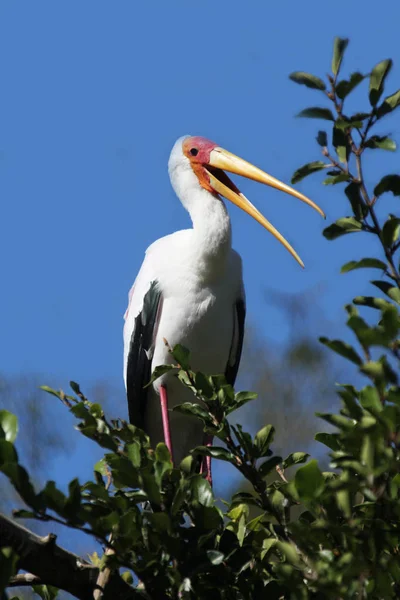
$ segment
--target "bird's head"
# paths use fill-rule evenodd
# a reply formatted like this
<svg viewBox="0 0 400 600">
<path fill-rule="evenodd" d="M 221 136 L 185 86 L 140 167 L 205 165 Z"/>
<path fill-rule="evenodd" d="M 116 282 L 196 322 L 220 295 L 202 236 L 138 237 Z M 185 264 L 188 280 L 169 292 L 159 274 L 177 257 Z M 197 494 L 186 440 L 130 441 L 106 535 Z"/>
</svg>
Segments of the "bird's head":
<svg viewBox="0 0 400 600">
<path fill-rule="evenodd" d="M 227 175 L 225 171 L 251 179 L 285 192 L 299 199 L 312 207 L 324 217 L 324 212 L 311 200 L 296 190 L 268 174 L 257 167 L 224 149 L 208 139 L 198 136 L 185 136 L 176 142 L 170 157 L 169 168 L 172 180 L 175 171 L 186 172 L 192 179 L 195 174 L 195 184 L 218 197 L 222 196 L 236 205 L 251 216 L 276 237 L 300 264 L 304 266 L 302 261 L 296 252 L 287 241 L 276 229 L 240 191 Z"/>
</svg>

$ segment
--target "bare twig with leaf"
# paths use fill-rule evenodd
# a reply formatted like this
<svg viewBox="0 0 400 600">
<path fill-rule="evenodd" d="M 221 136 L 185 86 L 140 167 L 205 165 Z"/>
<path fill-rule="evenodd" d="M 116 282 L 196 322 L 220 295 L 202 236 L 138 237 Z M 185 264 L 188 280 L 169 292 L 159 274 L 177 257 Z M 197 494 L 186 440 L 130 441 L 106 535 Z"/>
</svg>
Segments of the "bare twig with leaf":
<svg viewBox="0 0 400 600">
<path fill-rule="evenodd" d="M 387 77 L 392 67 L 392 59 L 380 61 L 367 76 L 359 72 L 352 73 L 348 79 L 339 79 L 344 53 L 348 44 L 348 39 L 335 38 L 331 70 L 326 83 L 318 77 L 304 72 L 294 72 L 289 76 L 293 81 L 319 91 L 330 101 L 332 108 L 313 107 L 302 110 L 298 116 L 303 117 L 324 119 L 333 123 L 331 145 L 326 131 L 319 131 L 316 139 L 326 160 L 308 163 L 297 170 L 292 177 L 292 183 L 296 183 L 312 173 L 326 169 L 328 177 L 323 181 L 323 185 L 335 185 L 346 182 L 345 192 L 354 215 L 341 218 L 324 230 L 324 234 L 327 239 L 332 240 L 346 234 L 363 231 L 376 235 L 381 243 L 386 262 L 373 258 L 367 258 L 360 261 L 351 261 L 342 266 L 342 273 L 361 268 L 380 268 L 391 281 L 377 286 L 392 299 L 400 301 L 400 275 L 395 263 L 394 256 L 399 248 L 400 219 L 393 214 L 389 214 L 385 223 L 381 224 L 378 219 L 375 208 L 378 198 L 383 194 L 389 192 L 396 196 L 400 196 L 400 174 L 390 174 L 383 177 L 375 186 L 372 193 L 368 191 L 363 172 L 363 156 L 366 150 L 377 149 L 392 151 L 396 150 L 396 143 L 387 135 L 370 135 L 371 129 L 385 117 L 400 106 L 400 90 L 388 96 L 380 103 Z M 348 95 L 362 82 L 369 78 L 369 100 L 371 108 L 368 112 L 358 112 L 352 115 L 345 114 L 345 105 Z"/>
</svg>

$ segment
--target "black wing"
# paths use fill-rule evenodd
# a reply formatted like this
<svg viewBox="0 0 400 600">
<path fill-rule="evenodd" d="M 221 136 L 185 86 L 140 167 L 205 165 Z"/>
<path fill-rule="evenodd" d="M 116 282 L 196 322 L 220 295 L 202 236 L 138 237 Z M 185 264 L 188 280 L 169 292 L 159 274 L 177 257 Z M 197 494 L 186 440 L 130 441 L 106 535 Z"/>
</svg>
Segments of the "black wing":
<svg viewBox="0 0 400 600">
<path fill-rule="evenodd" d="M 148 389 L 144 387 L 149 383 L 151 376 L 151 368 L 153 348 L 162 309 L 162 294 L 158 287 L 157 282 L 153 281 L 144 298 L 143 307 L 141 311 L 136 318 L 130 342 L 130 347 L 127 361 L 126 382 L 129 419 L 132 424 L 143 429 L 144 427 L 144 419 Z"/>
<path fill-rule="evenodd" d="M 226 366 L 225 376 L 228 383 L 233 386 L 236 379 L 239 367 L 243 345 L 245 317 L 246 311 L 244 299 L 240 298 L 235 304 L 234 309 L 234 324 L 232 340 L 227 367 Z"/>
</svg>

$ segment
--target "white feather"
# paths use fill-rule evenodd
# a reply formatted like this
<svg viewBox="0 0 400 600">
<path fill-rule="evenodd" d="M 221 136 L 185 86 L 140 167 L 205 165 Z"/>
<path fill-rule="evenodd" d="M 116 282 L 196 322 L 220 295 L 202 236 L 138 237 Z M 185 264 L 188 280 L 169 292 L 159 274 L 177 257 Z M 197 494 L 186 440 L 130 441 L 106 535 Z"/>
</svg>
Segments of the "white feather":
<svg viewBox="0 0 400 600">
<path fill-rule="evenodd" d="M 125 315 L 124 340 L 124 377 L 126 382 L 126 370 L 129 348 L 136 317 L 142 309 L 144 297 L 152 281 L 157 281 L 163 297 L 163 306 L 152 361 L 152 371 L 158 365 L 170 363 L 171 359 L 163 338 L 172 346 L 180 342 L 190 350 L 192 368 L 208 374 L 224 373 L 228 363 L 232 361 L 232 345 L 235 327 L 235 304 L 240 297 L 244 300 L 241 257 L 231 248 L 231 229 L 229 217 L 223 201 L 202 188 L 187 159 L 182 152 L 182 142 L 184 138 L 180 138 L 173 148 L 169 163 L 170 178 L 175 191 L 192 218 L 193 229 L 180 231 L 155 241 L 146 252 L 145 259 L 129 296 L 129 305 Z M 166 375 L 154 383 L 148 394 L 147 420 L 145 427 L 151 438 L 153 444 L 163 440 L 163 434 L 158 391 L 161 383 L 166 384 L 170 408 L 185 401 L 195 402 L 194 396 L 175 379 Z M 171 412 L 170 419 L 174 457 L 179 462 L 194 447 L 203 443 L 202 423 L 194 418 Z"/>
</svg>

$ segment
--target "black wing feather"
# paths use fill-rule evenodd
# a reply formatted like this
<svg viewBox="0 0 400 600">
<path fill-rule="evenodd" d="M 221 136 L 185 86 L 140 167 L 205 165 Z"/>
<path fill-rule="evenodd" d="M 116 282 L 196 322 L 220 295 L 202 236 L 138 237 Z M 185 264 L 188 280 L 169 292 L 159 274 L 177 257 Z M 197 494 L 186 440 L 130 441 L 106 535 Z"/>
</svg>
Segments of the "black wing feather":
<svg viewBox="0 0 400 600">
<path fill-rule="evenodd" d="M 143 429 L 148 389 L 144 387 L 150 381 L 151 375 L 151 367 L 153 348 L 155 338 L 162 307 L 162 294 L 158 286 L 156 281 L 152 281 L 149 289 L 144 298 L 143 307 L 141 311 L 136 318 L 130 343 L 130 347 L 127 362 L 127 369 L 126 378 L 129 419 L 132 424 Z"/>
<path fill-rule="evenodd" d="M 243 345 L 245 317 L 246 313 L 245 302 L 243 299 L 239 299 L 235 304 L 234 323 L 234 327 L 238 326 L 237 339 L 237 347 L 235 350 L 235 359 L 233 363 L 228 362 L 225 373 L 225 376 L 228 383 L 233 386 L 235 382 L 237 375 L 241 358 L 242 349 Z M 235 343 L 236 333 L 235 330 L 232 339 L 232 345 Z M 231 346 L 230 353 L 230 359 L 234 349 Z"/>
</svg>

